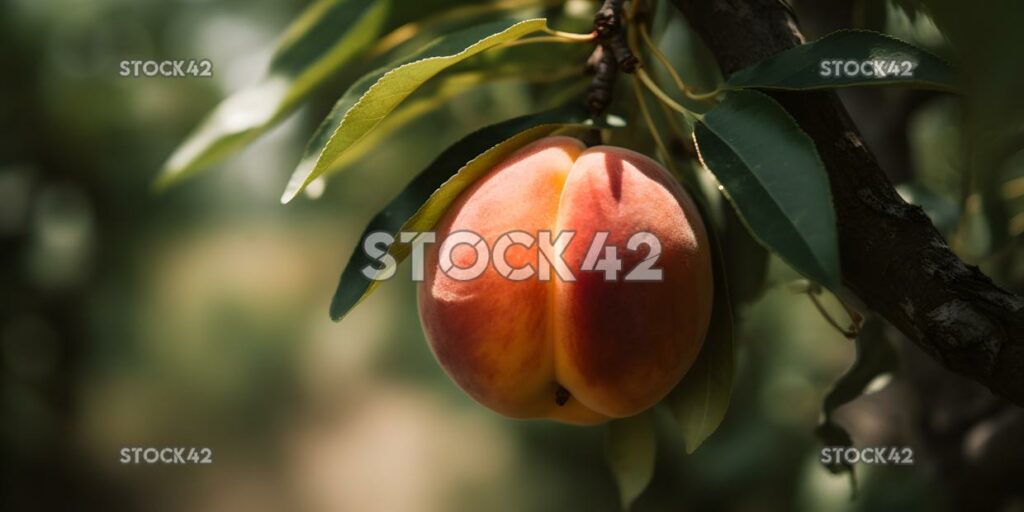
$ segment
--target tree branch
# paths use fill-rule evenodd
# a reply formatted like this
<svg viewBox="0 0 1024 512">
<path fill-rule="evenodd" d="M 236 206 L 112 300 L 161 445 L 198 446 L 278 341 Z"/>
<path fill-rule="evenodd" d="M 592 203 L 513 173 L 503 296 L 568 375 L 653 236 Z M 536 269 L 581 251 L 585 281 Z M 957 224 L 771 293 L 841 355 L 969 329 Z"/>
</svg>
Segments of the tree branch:
<svg viewBox="0 0 1024 512">
<path fill-rule="evenodd" d="M 837 96 L 831 92 L 772 92 L 813 139 L 827 168 L 837 216 L 843 280 L 847 288 L 948 369 L 976 381 L 1018 405 L 1024 405 L 1024 299 L 998 287 L 976 267 L 964 264 L 951 250 L 920 207 L 903 202 L 865 144 Z M 796 24 L 780 0 L 673 0 L 713 53 L 726 76 L 764 58 L 804 42 Z"/>
</svg>

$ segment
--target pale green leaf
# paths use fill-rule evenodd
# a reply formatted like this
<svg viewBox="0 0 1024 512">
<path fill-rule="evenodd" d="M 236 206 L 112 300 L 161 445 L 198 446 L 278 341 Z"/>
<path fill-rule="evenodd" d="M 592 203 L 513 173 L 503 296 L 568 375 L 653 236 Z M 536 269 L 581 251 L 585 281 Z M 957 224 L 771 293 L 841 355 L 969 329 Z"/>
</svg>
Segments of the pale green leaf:
<svg viewBox="0 0 1024 512">
<path fill-rule="evenodd" d="M 336 104 L 311 140 L 302 160 L 294 172 L 282 198 L 282 202 L 289 202 L 306 186 L 329 169 L 341 155 L 374 128 L 407 97 L 425 82 L 447 68 L 488 49 L 531 33 L 547 30 L 546 19 L 534 19 L 523 21 L 501 21 L 480 25 L 445 35 L 418 53 L 396 64 L 369 74 L 355 83 Z"/>
<path fill-rule="evenodd" d="M 157 179 L 157 187 L 165 187 L 236 152 L 292 111 L 313 90 L 362 51 L 377 40 L 384 26 L 392 0 L 321 0 L 311 6 L 287 29 L 271 62 L 266 77 L 256 85 L 233 94 L 218 105 L 200 125 L 173 153 L 164 165 Z"/>
<path fill-rule="evenodd" d="M 582 45 L 559 45 L 555 48 L 542 48 L 538 45 L 524 45 L 479 55 L 447 70 L 424 86 L 389 115 L 373 130 L 367 134 L 337 158 L 324 176 L 342 171 L 377 150 L 379 145 L 407 125 L 436 111 L 446 105 L 458 101 L 471 90 L 499 82 L 515 81 L 532 84 L 545 84 L 573 77 L 584 79 L 582 62 L 590 49 Z M 567 65 L 566 62 L 579 62 L 579 65 Z"/>
<path fill-rule="evenodd" d="M 610 421 L 607 427 L 605 449 L 609 467 L 614 476 L 618 486 L 622 509 L 627 510 L 649 485 L 654 473 L 656 452 L 656 435 L 653 414 L 650 410 L 639 415 Z"/>
</svg>

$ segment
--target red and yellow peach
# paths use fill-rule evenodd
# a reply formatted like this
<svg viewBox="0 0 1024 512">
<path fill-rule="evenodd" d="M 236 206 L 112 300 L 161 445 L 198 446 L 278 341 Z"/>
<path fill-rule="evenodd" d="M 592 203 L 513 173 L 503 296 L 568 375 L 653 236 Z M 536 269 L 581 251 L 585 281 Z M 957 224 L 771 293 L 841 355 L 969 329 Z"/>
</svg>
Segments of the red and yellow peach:
<svg viewBox="0 0 1024 512">
<path fill-rule="evenodd" d="M 517 418 L 549 418 L 573 424 L 592 424 L 637 414 L 657 403 L 679 382 L 697 357 L 710 320 L 713 288 L 708 236 L 693 200 L 662 166 L 645 156 L 626 149 L 604 146 L 588 148 L 569 137 L 549 137 L 526 146 L 499 164 L 460 195 L 440 221 L 436 229 L 438 243 L 428 247 L 425 279 L 418 292 L 421 321 L 433 352 L 450 377 L 475 400 L 500 413 Z M 536 272 L 526 279 L 508 279 L 490 264 L 477 279 L 456 280 L 438 267 L 440 244 L 449 234 L 466 230 L 480 235 L 491 249 L 506 232 L 522 231 L 536 238 L 540 232 L 574 233 L 562 256 L 574 279 L 561 279 L 554 271 L 546 281 Z M 615 247 L 623 267 L 616 280 L 606 281 L 604 272 L 580 271 L 598 232 L 608 232 L 604 245 Z M 535 268 L 543 259 L 537 245 L 505 244 L 504 258 L 512 268 Z M 627 280 L 623 276 L 650 256 L 657 256 L 656 267 L 662 270 L 661 280 Z M 457 267 L 471 267 L 479 256 L 469 245 L 456 246 L 450 256 Z M 660 255 L 649 246 L 626 245 L 632 235 L 641 232 L 651 233 L 660 243 Z"/>
</svg>

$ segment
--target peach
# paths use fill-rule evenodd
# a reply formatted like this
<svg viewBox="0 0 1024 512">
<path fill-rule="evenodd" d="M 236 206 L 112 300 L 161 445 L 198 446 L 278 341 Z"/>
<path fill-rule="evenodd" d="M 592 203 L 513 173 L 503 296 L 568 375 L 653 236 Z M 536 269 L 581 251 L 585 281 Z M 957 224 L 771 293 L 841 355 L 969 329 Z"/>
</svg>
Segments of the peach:
<svg viewBox="0 0 1024 512">
<path fill-rule="evenodd" d="M 692 199 L 661 165 L 634 151 L 606 146 L 587 148 L 577 139 L 550 136 L 516 151 L 461 194 L 436 227 L 437 243 L 427 246 L 425 275 L 418 292 L 420 317 L 431 348 L 448 375 L 475 400 L 502 414 L 517 418 L 549 418 L 573 424 L 593 424 L 642 412 L 662 399 L 685 375 L 701 348 L 711 315 L 712 273 L 707 233 Z M 449 234 L 468 230 L 481 236 L 492 250 L 503 234 L 519 230 L 539 239 L 541 231 L 575 233 L 561 255 L 571 274 L 567 279 L 552 271 L 549 280 L 541 279 L 539 243 L 505 245 L 503 253 L 510 268 L 537 269 L 527 278 L 510 279 L 497 271 L 494 257 L 479 277 L 461 281 L 439 267 L 441 243 Z M 609 233 L 603 246 L 614 246 L 623 266 L 614 280 L 607 281 L 603 272 L 581 270 L 597 232 Z M 661 280 L 627 280 L 624 276 L 650 256 L 658 256 L 654 268 L 662 270 Z M 451 251 L 451 261 L 459 268 L 473 267 L 479 256 L 472 246 L 462 243 Z M 631 235 L 647 231 L 660 241 L 660 255 L 648 245 L 626 247 Z"/>
</svg>

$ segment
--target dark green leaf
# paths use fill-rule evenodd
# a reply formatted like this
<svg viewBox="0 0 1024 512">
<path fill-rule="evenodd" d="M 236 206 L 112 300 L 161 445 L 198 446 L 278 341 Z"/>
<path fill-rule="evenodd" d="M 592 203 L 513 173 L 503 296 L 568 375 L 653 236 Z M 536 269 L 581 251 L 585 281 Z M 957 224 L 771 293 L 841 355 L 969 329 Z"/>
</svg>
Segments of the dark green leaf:
<svg viewBox="0 0 1024 512">
<path fill-rule="evenodd" d="M 324 0 L 311 5 L 287 30 L 271 62 L 267 75 L 259 84 L 236 93 L 224 100 L 175 151 L 165 164 L 157 180 L 158 187 L 166 186 L 237 151 L 293 110 L 308 94 L 377 39 L 383 29 L 390 2 L 373 0 Z"/>
<path fill-rule="evenodd" d="M 714 286 L 714 296 L 709 329 L 698 357 L 682 380 L 668 396 L 667 403 L 680 426 L 686 451 L 692 453 L 715 431 L 723 420 L 731 399 L 735 364 L 734 347 L 734 323 L 729 286 L 725 271 L 725 260 L 717 235 L 709 224 L 708 235 L 712 250 Z M 697 198 L 703 214 L 707 212 L 707 207 L 703 200 Z"/>
<path fill-rule="evenodd" d="M 654 423 L 651 410 L 636 416 L 611 421 L 608 425 L 606 439 L 606 455 L 609 465 L 618 485 L 622 509 L 626 511 L 649 484 L 654 472 L 656 449 L 656 439 Z"/>
<path fill-rule="evenodd" d="M 374 128 L 407 97 L 425 82 L 447 68 L 497 45 L 514 40 L 531 33 L 546 30 L 546 22 L 543 18 L 524 21 L 501 21 L 479 25 L 443 36 L 416 54 L 397 63 L 366 75 L 351 86 L 337 103 L 311 140 L 282 197 L 282 202 L 289 202 L 310 183 L 329 169 L 342 154 Z"/>
<path fill-rule="evenodd" d="M 731 206 L 723 205 L 723 220 L 724 228 L 720 238 L 728 282 L 731 302 L 737 307 L 752 303 L 761 296 L 767 281 L 770 257 L 770 253 L 754 238 Z"/>
<path fill-rule="evenodd" d="M 341 276 L 339 284 L 331 305 L 331 317 L 337 321 L 373 291 L 379 282 L 363 274 L 363 268 L 381 268 L 363 251 L 363 244 L 371 233 L 383 231 L 396 236 L 401 231 L 420 232 L 432 229 L 453 201 L 478 178 L 515 151 L 529 143 L 562 129 L 583 125 L 589 115 L 581 104 L 574 104 L 531 115 L 524 116 L 486 127 L 467 136 L 443 152 L 369 223 Z M 409 244 L 395 243 L 387 250 L 399 263 L 409 255 Z"/>
<path fill-rule="evenodd" d="M 708 113 L 696 124 L 694 135 L 702 163 L 716 176 L 724 191 L 751 232 L 761 243 L 778 254 L 798 271 L 832 289 L 838 288 L 840 277 L 836 223 L 827 174 L 813 142 L 779 104 L 766 95 L 753 91 L 732 91 L 720 105 Z"/>
<path fill-rule="evenodd" d="M 728 79 L 727 86 L 731 88 L 758 88 L 799 90 L 862 86 L 902 86 L 949 91 L 957 91 L 955 75 L 947 63 L 935 55 L 896 38 L 875 32 L 858 30 L 842 30 L 830 34 L 814 42 L 794 47 L 737 72 Z M 884 64 L 882 77 L 872 65 L 866 65 L 865 69 L 873 76 L 865 76 L 859 68 L 856 73 L 836 72 L 835 63 L 845 66 L 847 62 Z"/>
</svg>

